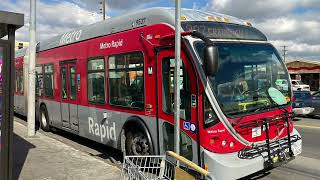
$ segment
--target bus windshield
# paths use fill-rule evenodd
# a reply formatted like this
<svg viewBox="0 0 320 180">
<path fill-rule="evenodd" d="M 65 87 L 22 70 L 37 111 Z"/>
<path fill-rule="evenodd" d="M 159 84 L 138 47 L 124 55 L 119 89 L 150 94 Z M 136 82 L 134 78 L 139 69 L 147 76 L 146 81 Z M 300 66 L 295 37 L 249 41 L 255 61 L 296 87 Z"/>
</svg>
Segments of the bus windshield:
<svg viewBox="0 0 320 180">
<path fill-rule="evenodd" d="M 280 57 L 272 45 L 259 43 L 227 43 L 215 43 L 218 49 L 219 57 L 219 68 L 217 73 L 214 77 L 209 77 L 215 95 L 222 109 L 227 116 L 242 115 L 240 114 L 256 112 L 278 106 L 278 105 L 273 102 L 267 92 L 270 87 L 273 87 L 279 90 L 287 99 L 287 104 L 289 103 L 291 90 L 289 84 L 289 77 Z M 196 49 L 201 58 L 203 53 L 204 42 L 200 41 L 195 43 Z"/>
</svg>

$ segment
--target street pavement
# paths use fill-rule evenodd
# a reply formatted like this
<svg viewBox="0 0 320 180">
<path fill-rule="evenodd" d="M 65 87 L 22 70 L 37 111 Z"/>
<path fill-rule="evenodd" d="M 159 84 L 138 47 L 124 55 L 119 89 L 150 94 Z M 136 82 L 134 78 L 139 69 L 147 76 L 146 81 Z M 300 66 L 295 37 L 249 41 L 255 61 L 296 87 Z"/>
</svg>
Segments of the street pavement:
<svg viewBox="0 0 320 180">
<path fill-rule="evenodd" d="M 13 172 L 14 180 L 92 180 L 119 179 L 120 173 L 120 169 L 89 154 L 64 143 L 59 140 L 46 135 L 42 132 L 37 132 L 36 136 L 31 138 L 27 137 L 27 129 L 25 123 L 15 117 L 14 128 L 14 141 L 13 164 Z"/>
</svg>

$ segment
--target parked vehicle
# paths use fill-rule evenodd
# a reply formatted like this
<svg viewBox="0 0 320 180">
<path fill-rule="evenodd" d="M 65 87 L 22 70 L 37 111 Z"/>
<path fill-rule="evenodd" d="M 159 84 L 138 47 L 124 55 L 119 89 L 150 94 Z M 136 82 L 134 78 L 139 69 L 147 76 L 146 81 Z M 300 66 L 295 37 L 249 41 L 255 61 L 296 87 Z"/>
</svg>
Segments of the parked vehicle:
<svg viewBox="0 0 320 180">
<path fill-rule="evenodd" d="M 289 84 L 287 80 L 285 79 L 277 79 L 275 83 L 279 90 L 283 90 L 287 91 L 288 90 L 288 86 Z"/>
<path fill-rule="evenodd" d="M 317 91 L 313 93 L 312 96 L 312 106 L 314 109 L 314 111 L 308 115 L 314 116 L 316 115 L 320 115 L 320 91 Z"/>
<path fill-rule="evenodd" d="M 310 86 L 306 84 L 305 84 L 300 80 L 291 80 L 292 85 L 292 89 L 295 91 L 300 91 L 298 90 L 305 91 L 310 91 Z"/>
<path fill-rule="evenodd" d="M 310 91 L 293 91 L 293 99 L 294 99 L 292 104 L 293 108 L 293 112 L 297 115 L 307 115 L 313 112 L 314 110 L 314 108 L 312 106 L 312 97 Z"/>
</svg>

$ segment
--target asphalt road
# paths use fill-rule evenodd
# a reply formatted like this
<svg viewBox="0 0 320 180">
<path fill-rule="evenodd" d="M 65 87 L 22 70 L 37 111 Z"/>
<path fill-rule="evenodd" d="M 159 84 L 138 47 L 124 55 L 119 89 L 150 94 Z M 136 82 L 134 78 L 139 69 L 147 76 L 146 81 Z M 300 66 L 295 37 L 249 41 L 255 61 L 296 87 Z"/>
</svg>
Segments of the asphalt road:
<svg viewBox="0 0 320 180">
<path fill-rule="evenodd" d="M 294 123 L 297 129 L 302 136 L 303 144 L 302 154 L 298 156 L 292 161 L 282 166 L 266 172 L 261 172 L 243 179 L 247 179 L 278 180 L 320 180 L 320 119 L 300 118 Z M 44 132 L 40 130 L 42 134 L 43 133 L 62 142 L 75 148 L 79 150 L 87 153 L 108 163 L 116 166 L 121 168 L 121 161 L 123 157 L 120 151 L 114 149 L 77 136 L 67 132 L 59 131 L 48 132 Z M 16 118 L 16 120 L 22 123 L 26 124 L 26 122 Z"/>
</svg>

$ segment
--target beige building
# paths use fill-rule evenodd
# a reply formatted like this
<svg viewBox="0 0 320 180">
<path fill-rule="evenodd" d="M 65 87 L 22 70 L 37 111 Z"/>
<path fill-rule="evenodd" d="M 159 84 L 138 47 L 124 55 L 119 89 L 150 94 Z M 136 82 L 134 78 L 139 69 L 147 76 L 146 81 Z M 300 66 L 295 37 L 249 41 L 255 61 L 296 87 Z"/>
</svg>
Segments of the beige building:
<svg viewBox="0 0 320 180">
<path fill-rule="evenodd" d="M 289 60 L 291 61 L 287 61 L 286 64 L 287 68 L 288 68 L 291 79 L 296 79 L 301 80 L 306 84 L 310 85 L 310 89 L 311 91 L 315 91 L 319 90 L 320 72 L 320 59 L 319 61 L 315 60 Z"/>
</svg>

